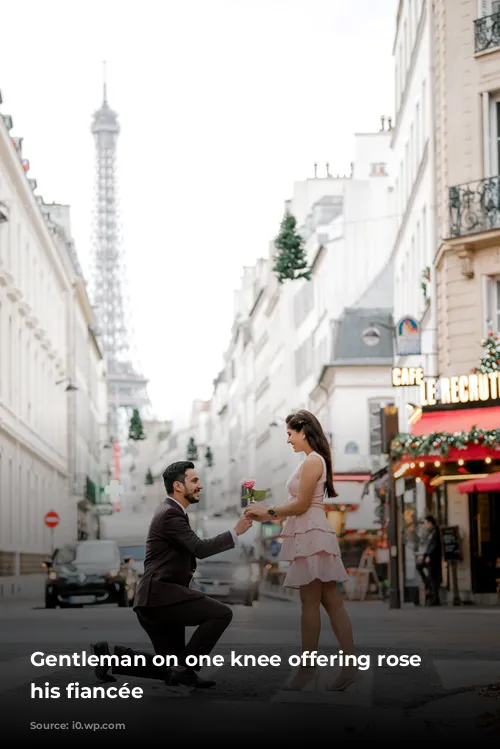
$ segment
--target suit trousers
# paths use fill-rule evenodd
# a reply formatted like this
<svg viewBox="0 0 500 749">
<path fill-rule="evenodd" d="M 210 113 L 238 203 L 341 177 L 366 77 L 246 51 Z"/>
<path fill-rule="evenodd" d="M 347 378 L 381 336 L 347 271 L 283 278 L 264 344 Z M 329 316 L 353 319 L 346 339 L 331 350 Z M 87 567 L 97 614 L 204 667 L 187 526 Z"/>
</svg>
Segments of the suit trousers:
<svg viewBox="0 0 500 749">
<path fill-rule="evenodd" d="M 166 606 L 152 607 L 137 607 L 136 614 L 140 624 L 147 634 L 153 646 L 156 655 L 169 656 L 177 656 L 179 665 L 185 665 L 185 659 L 189 656 L 209 655 L 232 620 L 233 613 L 230 607 L 206 596 Z M 153 655 L 115 645 L 115 656 L 131 656 L 140 655 L 145 656 L 146 666 L 113 666 L 112 672 L 115 674 L 165 680 L 168 674 L 168 666 L 158 666 L 153 663 Z M 197 627 L 188 644 L 185 643 L 185 627 Z M 189 666 L 198 672 L 201 666 Z"/>
</svg>

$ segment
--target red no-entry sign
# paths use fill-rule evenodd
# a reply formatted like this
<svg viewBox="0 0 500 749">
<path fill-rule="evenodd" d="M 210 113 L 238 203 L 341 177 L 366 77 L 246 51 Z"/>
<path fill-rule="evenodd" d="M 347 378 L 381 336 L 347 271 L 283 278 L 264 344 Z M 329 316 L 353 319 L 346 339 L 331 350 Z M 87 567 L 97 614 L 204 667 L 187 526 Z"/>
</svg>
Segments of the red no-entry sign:
<svg viewBox="0 0 500 749">
<path fill-rule="evenodd" d="M 56 527 L 59 523 L 60 519 L 58 514 L 54 511 L 50 511 L 46 513 L 44 518 L 44 522 L 47 527 L 52 528 Z"/>
</svg>

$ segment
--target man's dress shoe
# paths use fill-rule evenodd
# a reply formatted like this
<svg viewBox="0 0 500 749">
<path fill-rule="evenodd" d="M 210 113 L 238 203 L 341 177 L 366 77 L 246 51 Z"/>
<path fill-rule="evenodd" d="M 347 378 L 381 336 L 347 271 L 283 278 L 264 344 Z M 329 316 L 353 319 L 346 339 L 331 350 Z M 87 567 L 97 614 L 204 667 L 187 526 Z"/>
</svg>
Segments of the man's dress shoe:
<svg viewBox="0 0 500 749">
<path fill-rule="evenodd" d="M 169 686 L 184 686 L 196 689 L 205 689 L 210 688 L 216 685 L 216 682 L 211 680 L 206 680 L 199 678 L 195 671 L 191 669 L 186 669 L 182 671 L 171 670 L 168 682 Z"/>
<path fill-rule="evenodd" d="M 112 675 L 108 673 L 109 666 L 105 665 L 98 665 L 94 667 L 94 674 L 101 682 L 116 682 L 116 679 Z M 91 645 L 91 653 L 98 656 L 108 656 L 110 655 L 108 643 L 104 641 L 102 642 L 98 642 Z"/>
</svg>

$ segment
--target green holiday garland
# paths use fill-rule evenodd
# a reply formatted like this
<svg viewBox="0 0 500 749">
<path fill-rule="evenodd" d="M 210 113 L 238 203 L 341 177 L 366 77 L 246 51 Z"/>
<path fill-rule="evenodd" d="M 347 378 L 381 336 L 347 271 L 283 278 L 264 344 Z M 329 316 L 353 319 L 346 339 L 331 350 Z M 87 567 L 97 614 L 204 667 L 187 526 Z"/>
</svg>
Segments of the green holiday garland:
<svg viewBox="0 0 500 749">
<path fill-rule="evenodd" d="M 469 432 L 461 431 L 453 433 L 439 432 L 418 436 L 407 434 L 398 434 L 391 443 L 391 459 L 397 459 L 406 456 L 415 458 L 433 455 L 444 457 L 448 455 L 450 449 L 466 450 L 469 445 L 475 445 L 500 450 L 500 429 L 488 430 L 482 430 L 474 426 Z"/>
<path fill-rule="evenodd" d="M 488 430 L 480 430 L 474 425 L 469 432 L 459 431 L 454 433 L 438 432 L 420 436 L 403 433 L 396 436 L 391 444 L 391 458 L 396 459 L 406 456 L 415 458 L 432 455 L 441 456 L 447 456 L 450 449 L 464 450 L 471 445 L 476 445 L 500 450 L 500 429 Z M 481 374 L 500 371 L 500 334 L 489 330 L 487 338 L 481 340 L 481 344 L 485 352 L 480 361 L 479 367 L 472 370 L 472 374 Z"/>
</svg>

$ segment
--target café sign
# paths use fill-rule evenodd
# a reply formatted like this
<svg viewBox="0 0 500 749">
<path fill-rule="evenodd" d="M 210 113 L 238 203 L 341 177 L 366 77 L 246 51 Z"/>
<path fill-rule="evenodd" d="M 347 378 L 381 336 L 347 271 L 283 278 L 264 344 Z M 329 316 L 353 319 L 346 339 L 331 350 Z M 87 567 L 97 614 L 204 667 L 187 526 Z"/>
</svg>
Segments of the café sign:
<svg viewBox="0 0 500 749">
<path fill-rule="evenodd" d="M 420 403 L 421 407 L 440 405 L 461 404 L 494 401 L 500 401 L 500 372 L 495 372 L 436 378 L 432 377 L 424 378 L 423 368 L 395 367 L 392 371 L 392 383 L 394 387 L 416 386 L 420 387 Z"/>
<path fill-rule="evenodd" d="M 392 370 L 392 385 L 395 387 L 404 387 L 421 386 L 424 381 L 424 370 L 420 367 L 394 367 Z"/>
</svg>

